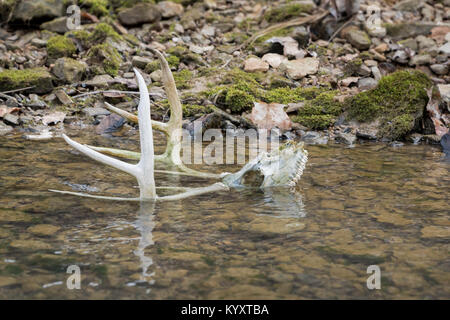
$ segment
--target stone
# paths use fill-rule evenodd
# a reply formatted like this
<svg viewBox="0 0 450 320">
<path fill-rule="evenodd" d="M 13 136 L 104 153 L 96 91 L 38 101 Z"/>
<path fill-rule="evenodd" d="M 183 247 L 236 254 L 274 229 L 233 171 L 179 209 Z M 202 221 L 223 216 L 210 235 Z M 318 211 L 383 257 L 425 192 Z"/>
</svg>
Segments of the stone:
<svg viewBox="0 0 450 320">
<path fill-rule="evenodd" d="M 157 70 L 153 72 L 150 75 L 151 80 L 154 82 L 161 82 L 162 76 L 162 72 L 161 70 Z"/>
<path fill-rule="evenodd" d="M 41 21 L 49 20 L 58 17 L 62 16 L 64 7 L 63 1 L 57 0 L 21 0 L 23 1 L 18 1 L 18 3 L 14 10 L 11 21 L 17 21 L 19 20 L 25 23 L 35 20 Z"/>
<path fill-rule="evenodd" d="M 14 130 L 13 129 L 12 127 L 7 125 L 2 122 L 0 122 L 0 136 L 6 135 L 8 133 Z"/>
<path fill-rule="evenodd" d="M 31 40 L 31 44 L 39 48 L 41 48 L 46 47 L 47 43 L 47 41 L 43 39 L 38 38 L 34 38 Z"/>
<path fill-rule="evenodd" d="M 27 231 L 35 235 L 42 236 L 50 236 L 55 234 L 60 228 L 60 227 L 48 224 L 37 224 L 39 225 L 35 225 L 28 228 Z"/>
<path fill-rule="evenodd" d="M 29 87 L 34 87 L 28 90 L 28 91 L 39 94 L 47 93 L 53 90 L 52 76 L 44 67 L 35 68 L 20 70 L 5 70 L 0 73 L 0 91 L 5 91 L 24 88 Z"/>
<path fill-rule="evenodd" d="M 420 35 L 428 35 L 434 27 L 439 25 L 431 23 L 413 22 L 402 22 L 404 23 L 388 24 L 385 25 L 387 30 L 387 35 L 392 37 L 395 39 L 403 39 L 413 37 Z"/>
<path fill-rule="evenodd" d="M 372 78 L 368 77 L 366 78 L 362 78 L 358 80 L 358 88 L 361 90 L 368 90 L 372 89 L 376 87 L 378 83 L 378 81 Z"/>
<path fill-rule="evenodd" d="M 450 84 L 438 84 L 437 86 L 440 94 L 443 100 L 448 104 L 450 104 Z"/>
<path fill-rule="evenodd" d="M 110 113 L 107 109 L 99 107 L 89 107 L 84 109 L 81 111 L 87 115 L 87 116 L 92 117 L 103 115 L 109 115 Z"/>
<path fill-rule="evenodd" d="M 66 33 L 67 32 L 71 30 L 67 27 L 67 21 L 68 23 L 67 17 L 59 17 L 55 19 L 41 24 L 40 28 L 44 30 L 46 30 L 57 33 L 62 34 Z"/>
<path fill-rule="evenodd" d="M 17 249 L 33 251 L 38 250 L 47 250 L 51 249 L 51 245 L 45 242 L 37 240 L 15 240 L 10 243 L 10 246 Z"/>
<path fill-rule="evenodd" d="M 96 76 L 92 79 L 85 82 L 86 85 L 94 87 L 106 87 L 110 84 L 109 83 L 113 81 L 113 78 L 109 75 L 105 74 L 103 75 L 98 75 Z"/>
<path fill-rule="evenodd" d="M 52 72 L 56 77 L 57 79 L 66 83 L 72 83 L 81 81 L 86 73 L 88 69 L 88 65 L 83 61 L 81 61 L 66 57 L 56 59 Z"/>
<path fill-rule="evenodd" d="M 0 276 L 0 288 L 9 286 L 17 283 L 16 279 L 12 277 L 4 276 Z"/>
<path fill-rule="evenodd" d="M 278 68 L 281 63 L 288 61 L 288 60 L 285 56 L 275 53 L 267 53 L 262 57 L 262 61 L 264 61 L 268 63 L 272 68 Z"/>
<path fill-rule="evenodd" d="M 132 59 L 132 64 L 133 66 L 141 69 L 145 69 L 146 65 L 154 60 L 151 59 L 146 57 L 137 56 L 133 56 Z"/>
<path fill-rule="evenodd" d="M 344 29 L 341 34 L 348 42 L 355 47 L 360 50 L 365 50 L 369 49 L 371 44 L 371 40 L 367 33 L 354 26 L 352 26 Z"/>
<path fill-rule="evenodd" d="M 62 123 L 63 122 L 66 115 L 65 113 L 60 111 L 56 111 L 43 117 L 42 122 L 45 125 L 49 125 L 53 124 L 54 125 L 60 122 Z"/>
<path fill-rule="evenodd" d="M 440 47 L 439 48 L 439 52 L 441 52 L 447 55 L 448 56 L 450 56 L 450 42 L 447 42 L 447 43 L 443 45 Z"/>
<path fill-rule="evenodd" d="M 398 2 L 393 8 L 397 10 L 404 11 L 415 11 L 423 6 L 423 5 L 425 1 L 423 0 L 405 0 Z"/>
<path fill-rule="evenodd" d="M 214 27 L 210 25 L 205 25 L 200 31 L 203 36 L 208 37 L 214 37 L 216 32 L 215 27 Z"/>
<path fill-rule="evenodd" d="M 385 43 L 382 43 L 380 44 L 374 48 L 375 51 L 379 53 L 383 53 L 389 50 L 389 45 Z"/>
<path fill-rule="evenodd" d="M 409 64 L 412 66 L 423 65 L 427 65 L 431 63 L 432 61 L 432 57 L 428 54 L 424 54 L 420 55 L 417 55 L 415 56 L 411 59 Z"/>
<path fill-rule="evenodd" d="M 184 7 L 180 4 L 170 1 L 162 1 L 157 4 L 158 7 L 161 14 L 163 18 L 167 18 L 178 17 L 182 15 L 184 11 Z"/>
<path fill-rule="evenodd" d="M 269 68 L 269 64 L 259 58 L 253 57 L 252 57 L 244 61 L 244 70 L 247 72 L 266 72 Z"/>
<path fill-rule="evenodd" d="M 5 115 L 4 114 L 3 120 L 5 124 L 8 124 L 16 126 L 19 125 L 19 117 L 16 115 L 9 113 Z"/>
<path fill-rule="evenodd" d="M 280 64 L 280 70 L 286 73 L 288 77 L 294 80 L 298 80 L 301 79 L 307 75 L 309 75 L 317 73 L 319 66 L 319 59 L 311 57 L 306 57 L 308 58 L 304 58 L 293 60 L 287 61 Z"/>
<path fill-rule="evenodd" d="M 440 75 L 444 75 L 448 74 L 449 69 L 447 64 L 432 64 L 430 67 L 430 68 L 435 74 Z"/>
<path fill-rule="evenodd" d="M 55 92 L 55 94 L 59 101 L 64 105 L 69 105 L 73 103 L 72 99 L 67 94 L 64 90 L 60 89 Z"/>
<path fill-rule="evenodd" d="M 419 48 L 419 50 L 422 51 L 425 49 L 430 48 L 436 45 L 435 41 L 432 39 L 428 37 L 422 36 L 424 35 L 420 35 L 416 38 Z"/>
<path fill-rule="evenodd" d="M 130 26 L 137 25 L 145 23 L 152 23 L 156 21 L 159 21 L 161 17 L 161 13 L 158 6 L 148 3 L 139 3 L 134 6 L 130 8 L 125 9 L 119 12 L 118 17 L 120 21 L 123 25 Z"/>
<path fill-rule="evenodd" d="M 335 141 L 337 141 L 337 142 L 349 145 L 353 145 L 354 144 L 356 140 L 356 136 L 355 135 L 351 133 L 339 132 L 335 137 Z"/>
</svg>

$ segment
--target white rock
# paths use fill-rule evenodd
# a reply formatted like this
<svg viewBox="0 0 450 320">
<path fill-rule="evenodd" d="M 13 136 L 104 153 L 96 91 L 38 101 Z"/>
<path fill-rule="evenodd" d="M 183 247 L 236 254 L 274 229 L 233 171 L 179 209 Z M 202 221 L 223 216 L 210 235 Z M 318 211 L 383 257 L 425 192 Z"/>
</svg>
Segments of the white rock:
<svg viewBox="0 0 450 320">
<path fill-rule="evenodd" d="M 444 53 L 449 56 L 450 56 L 450 42 L 445 43 L 447 44 L 442 45 L 439 49 L 439 51 Z"/>
<path fill-rule="evenodd" d="M 180 4 L 170 1 L 162 1 L 157 4 L 157 5 L 160 10 L 162 17 L 167 18 L 169 18 L 177 16 L 181 16 L 184 11 L 184 7 Z"/>
<path fill-rule="evenodd" d="M 281 63 L 288 61 L 288 59 L 284 56 L 279 54 L 273 53 L 267 53 L 262 57 L 262 61 L 264 61 L 268 63 L 272 68 L 278 68 Z"/>
<path fill-rule="evenodd" d="M 281 71 L 285 72 L 291 79 L 298 80 L 308 75 L 317 73 L 319 66 L 319 59 L 315 58 L 307 57 L 309 58 L 304 58 L 283 62 L 280 66 Z"/>
<path fill-rule="evenodd" d="M 244 70 L 247 72 L 266 72 L 269 68 L 269 64 L 266 62 L 258 58 L 252 57 L 251 57 L 244 62 Z"/>
</svg>

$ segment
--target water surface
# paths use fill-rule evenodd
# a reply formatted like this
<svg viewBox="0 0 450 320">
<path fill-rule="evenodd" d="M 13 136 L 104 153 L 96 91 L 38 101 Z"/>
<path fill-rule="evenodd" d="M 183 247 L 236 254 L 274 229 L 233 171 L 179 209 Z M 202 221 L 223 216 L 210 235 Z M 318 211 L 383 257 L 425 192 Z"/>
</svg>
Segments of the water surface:
<svg viewBox="0 0 450 320">
<path fill-rule="evenodd" d="M 38 142 L 28 141 L 18 137 L 0 137 L 0 299 L 7 299 L 266 299 L 417 298 L 421 299 L 450 298 L 449 219 L 450 163 L 443 160 L 439 148 L 415 144 L 394 148 L 379 144 L 362 144 L 349 148 L 339 145 L 307 146 L 310 156 L 298 192 L 293 194 L 285 190 L 260 191 L 256 190 L 221 192 L 169 203 L 145 204 L 88 199 L 51 193 L 46 190 L 50 188 L 132 197 L 138 195 L 135 178 L 90 160 L 73 150 L 60 139 Z M 68 132 L 79 141 L 89 144 L 137 149 L 136 133 L 120 137 L 89 137 L 78 131 Z M 215 181 L 157 174 L 157 184 L 167 186 L 202 186 Z M 381 268 L 382 290 L 368 290 L 366 285 L 368 265 L 377 265 Z M 81 271 L 81 290 L 69 290 L 66 285 L 68 265 L 78 265 Z M 157 134 L 157 150 L 162 151 L 164 142 Z M 207 166 L 208 170 L 219 172 L 225 168 Z M 238 167 L 225 167 L 231 172 Z"/>
</svg>

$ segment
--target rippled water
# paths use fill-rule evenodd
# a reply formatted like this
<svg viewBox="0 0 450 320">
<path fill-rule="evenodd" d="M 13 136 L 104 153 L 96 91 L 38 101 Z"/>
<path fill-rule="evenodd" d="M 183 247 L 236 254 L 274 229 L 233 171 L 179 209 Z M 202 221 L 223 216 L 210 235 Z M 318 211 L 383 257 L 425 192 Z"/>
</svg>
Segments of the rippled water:
<svg viewBox="0 0 450 320">
<path fill-rule="evenodd" d="M 61 195 L 49 192 L 49 188 L 130 196 L 138 195 L 134 178 L 89 160 L 75 152 L 60 139 L 40 142 L 29 142 L 19 137 L 0 137 L 0 299 L 88 298 L 93 299 L 222 299 L 266 298 L 279 299 L 321 298 L 450 298 L 450 268 L 449 249 L 450 227 L 449 212 L 450 163 L 443 160 L 441 151 L 436 147 L 407 145 L 398 149 L 378 144 L 364 144 L 349 149 L 341 145 L 307 146 L 310 156 L 298 193 L 294 194 L 281 190 L 266 192 L 255 190 L 225 192 L 210 194 L 175 202 L 150 204 L 114 202 Z M 137 148 L 136 134 L 118 138 L 87 137 L 76 131 L 70 133 L 79 141 L 92 144 Z M 156 178 L 158 185 L 175 186 L 202 186 L 213 181 L 157 174 Z M 68 265 L 79 265 L 81 272 L 81 290 L 69 290 L 66 285 Z M 367 290 L 367 266 L 377 264 L 381 271 L 381 290 Z M 158 137 L 160 151 L 164 142 Z M 225 168 L 207 168 L 219 172 Z"/>
</svg>

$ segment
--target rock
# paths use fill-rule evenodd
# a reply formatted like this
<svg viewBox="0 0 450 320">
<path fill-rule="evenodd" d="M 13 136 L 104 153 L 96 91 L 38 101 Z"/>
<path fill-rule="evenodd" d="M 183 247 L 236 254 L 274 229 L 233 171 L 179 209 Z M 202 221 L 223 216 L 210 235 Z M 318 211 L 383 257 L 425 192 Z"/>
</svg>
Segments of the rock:
<svg viewBox="0 0 450 320">
<path fill-rule="evenodd" d="M 31 44 L 39 48 L 41 48 L 46 47 L 47 43 L 47 40 L 37 38 L 33 38 L 31 41 Z"/>
<path fill-rule="evenodd" d="M 64 90 L 60 89 L 55 92 L 55 94 L 59 101 L 64 105 L 69 105 L 73 103 L 72 99 L 67 94 Z"/>
<path fill-rule="evenodd" d="M 371 40 L 367 33 L 354 26 L 352 26 L 344 29 L 341 34 L 347 41 L 355 47 L 360 50 L 365 50 L 369 49 L 371 44 Z"/>
<path fill-rule="evenodd" d="M 335 137 L 335 141 L 349 145 L 353 145 L 354 144 L 356 140 L 356 136 L 355 135 L 351 133 L 339 132 Z"/>
<path fill-rule="evenodd" d="M 94 77 L 94 78 L 90 80 L 85 82 L 86 85 L 94 87 L 107 87 L 111 81 L 112 83 L 114 79 L 109 75 L 103 74 L 105 75 L 98 75 Z"/>
<path fill-rule="evenodd" d="M 448 104 L 450 104 L 450 84 L 438 84 L 438 89 L 441 96 L 444 101 Z"/>
<path fill-rule="evenodd" d="M 56 111 L 43 117 L 42 121 L 44 125 L 54 125 L 60 122 L 62 123 L 63 122 L 66 115 L 65 113 L 60 111 Z"/>
<path fill-rule="evenodd" d="M 34 20 L 41 21 L 49 20 L 58 17 L 62 16 L 64 7 L 63 1 L 57 0 L 23 0 L 19 1 L 15 8 L 11 20 L 14 22 L 19 20 L 25 23 L 29 23 L 29 22 Z"/>
<path fill-rule="evenodd" d="M 247 72 L 266 72 L 269 68 L 269 64 L 266 62 L 260 59 L 255 57 L 252 57 L 244 61 L 244 70 Z"/>
<path fill-rule="evenodd" d="M 81 111 L 84 113 L 88 116 L 91 117 L 93 117 L 101 115 L 109 115 L 110 113 L 108 110 L 100 107 L 87 107 L 89 108 L 85 108 Z"/>
<path fill-rule="evenodd" d="M 379 53 L 383 53 L 389 50 L 389 45 L 385 43 L 382 43 L 380 44 L 374 48 L 375 51 Z"/>
<path fill-rule="evenodd" d="M 369 77 L 367 78 L 362 78 L 358 80 L 358 88 L 361 90 L 368 90 L 372 89 L 376 87 L 378 83 L 379 82 L 374 79 Z"/>
<path fill-rule="evenodd" d="M 133 56 L 132 59 L 132 65 L 136 67 L 141 69 L 145 69 L 146 65 L 154 60 L 145 57 L 137 56 Z"/>
<path fill-rule="evenodd" d="M 395 4 L 393 8 L 397 10 L 404 11 L 415 11 L 423 6 L 423 5 L 425 1 L 423 0 L 404 0 L 400 2 L 396 4 Z"/>
<path fill-rule="evenodd" d="M 7 125 L 2 122 L 0 122 L 0 136 L 2 136 L 12 131 L 13 129 L 12 127 Z"/>
<path fill-rule="evenodd" d="M 349 87 L 352 84 L 354 84 L 358 82 L 359 78 L 357 77 L 349 77 L 342 79 L 340 82 L 341 85 L 345 87 Z"/>
<path fill-rule="evenodd" d="M 119 12 L 118 17 L 122 24 L 128 26 L 137 25 L 145 23 L 152 23 L 161 19 L 161 13 L 158 6 L 148 3 L 139 3 L 134 6 L 130 8 L 125 9 Z"/>
<path fill-rule="evenodd" d="M 419 48 L 417 40 L 412 38 L 410 38 L 397 42 L 403 47 L 409 48 L 412 50 L 417 52 Z"/>
<path fill-rule="evenodd" d="M 162 76 L 162 71 L 160 70 L 155 70 L 157 71 L 153 71 L 150 75 L 151 80 L 154 82 L 161 82 Z"/>
<path fill-rule="evenodd" d="M 450 133 L 447 133 L 443 135 L 440 141 L 441 147 L 442 145 L 443 150 L 446 154 L 450 154 Z"/>
<path fill-rule="evenodd" d="M 446 75 L 448 73 L 449 69 L 448 70 L 448 65 L 444 64 L 434 64 L 430 66 L 430 68 L 435 74 L 440 75 Z"/>
<path fill-rule="evenodd" d="M 67 32 L 71 30 L 67 27 L 67 17 L 60 17 L 50 21 L 44 23 L 39 27 L 44 30 L 46 30 L 57 33 L 62 34 L 66 33 Z"/>
<path fill-rule="evenodd" d="M 319 59 L 310 57 L 305 58 L 287 61 L 280 64 L 280 70 L 286 73 L 288 77 L 294 80 L 298 80 L 301 79 L 307 75 L 313 74 L 317 73 L 319 66 Z"/>
<path fill-rule="evenodd" d="M 81 81 L 86 73 L 89 66 L 83 61 L 79 61 L 68 57 L 64 57 L 56 60 L 52 72 L 56 77 L 57 79 L 67 83 L 72 83 Z"/>
<path fill-rule="evenodd" d="M 216 32 L 215 27 L 210 25 L 205 25 L 200 31 L 203 36 L 208 37 L 214 37 Z"/>
<path fill-rule="evenodd" d="M 52 78 L 51 74 L 43 67 L 35 68 L 20 70 L 5 70 L 0 73 L 0 91 L 5 91 L 24 88 L 29 87 L 34 87 L 26 91 L 33 92 L 39 94 L 47 93 L 52 91 L 53 87 Z"/>
<path fill-rule="evenodd" d="M 424 54 L 420 55 L 417 55 L 415 56 L 411 59 L 409 64 L 412 66 L 423 65 L 427 65 L 431 63 L 432 61 L 432 57 L 428 54 Z"/>
<path fill-rule="evenodd" d="M 163 18 L 167 18 L 178 17 L 182 15 L 184 11 L 184 7 L 180 4 L 172 2 L 173 1 L 162 1 L 157 4 L 158 7 L 161 14 Z"/>
<path fill-rule="evenodd" d="M 420 51 L 424 51 L 425 49 L 434 47 L 436 44 L 434 40 L 428 37 L 422 36 L 424 35 L 420 35 L 416 38 L 419 48 Z"/>
<path fill-rule="evenodd" d="M 300 222 L 298 219 L 289 218 L 276 218 L 269 216 L 259 216 L 250 222 L 247 227 L 248 231 L 268 235 L 291 234 L 302 230 L 305 228 L 305 224 Z"/>
<path fill-rule="evenodd" d="M 448 56 L 450 56 L 450 42 L 447 42 L 447 43 L 443 45 L 440 47 L 439 48 L 439 52 L 441 52 L 447 55 Z"/>
<path fill-rule="evenodd" d="M 96 127 L 96 133 L 99 134 L 108 134 L 118 130 L 123 126 L 125 122 L 124 118 L 116 114 L 111 114 L 104 117 Z"/>
<path fill-rule="evenodd" d="M 60 227 L 48 224 L 37 224 L 39 225 L 35 225 L 28 228 L 27 231 L 35 235 L 42 236 L 48 236 L 55 235 L 55 234 L 60 228 Z"/>
<path fill-rule="evenodd" d="M 305 143 L 314 145 L 317 144 L 327 144 L 328 142 L 328 137 L 322 133 L 314 131 L 308 131 L 301 137 L 302 141 L 306 142 Z"/>
<path fill-rule="evenodd" d="M 295 112 L 304 107 L 305 103 L 306 102 L 300 102 L 296 103 L 290 103 L 288 104 L 286 109 L 286 113 L 291 113 Z"/>
<path fill-rule="evenodd" d="M 405 23 L 389 24 L 385 24 L 387 31 L 387 35 L 392 37 L 395 39 L 403 39 L 413 37 L 420 35 L 428 35 L 433 28 L 438 25 L 430 23 L 412 22 L 403 22 Z"/>
<path fill-rule="evenodd" d="M 284 56 L 279 54 L 273 53 L 267 53 L 262 57 L 262 61 L 264 61 L 268 63 L 272 68 L 278 68 L 281 63 L 288 61 L 288 59 Z"/>
<path fill-rule="evenodd" d="M 286 57 L 291 58 L 302 58 L 306 55 L 306 51 L 299 49 L 299 46 L 297 41 L 291 37 L 274 37 L 267 40 L 266 43 L 273 44 L 277 44 L 282 46 L 283 48 L 283 53 Z"/>
<path fill-rule="evenodd" d="M 5 115 L 4 114 L 3 120 L 5 124 L 6 124 L 15 125 L 13 126 L 19 125 L 19 117 L 16 115 L 9 113 Z"/>
<path fill-rule="evenodd" d="M 361 123 L 356 130 L 356 136 L 359 138 L 366 140 L 377 140 L 379 123 L 376 120 L 375 122 L 367 123 Z"/>
</svg>

